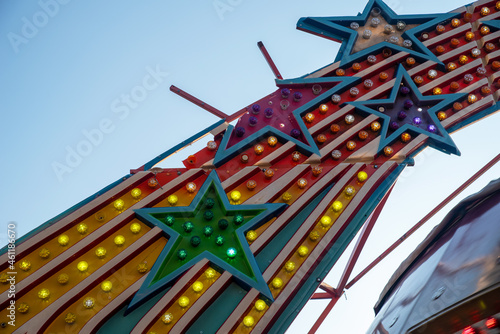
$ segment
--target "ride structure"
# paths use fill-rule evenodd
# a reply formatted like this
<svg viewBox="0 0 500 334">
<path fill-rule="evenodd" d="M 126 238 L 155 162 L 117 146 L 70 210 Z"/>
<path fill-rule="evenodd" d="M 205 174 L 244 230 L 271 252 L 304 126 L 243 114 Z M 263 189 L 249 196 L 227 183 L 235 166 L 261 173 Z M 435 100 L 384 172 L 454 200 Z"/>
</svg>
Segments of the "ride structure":
<svg viewBox="0 0 500 334">
<path fill-rule="evenodd" d="M 171 90 L 219 117 L 219 121 L 156 157 L 109 186 L 42 225 L 16 242 L 16 264 L 9 268 L 8 247 L 4 248 L 0 263 L 0 293 L 1 316 L 6 320 L 10 305 L 15 305 L 17 327 L 1 326 L 0 333 L 59 333 L 63 332 L 178 333 L 283 333 L 309 298 L 327 298 L 332 300 L 311 330 L 315 331 L 345 289 L 357 258 L 398 176 L 420 151 L 429 146 L 448 154 L 460 154 L 449 134 L 497 111 L 500 61 L 499 27 L 500 2 L 480 1 L 445 14 L 421 15 L 398 15 L 380 0 L 371 0 L 360 15 L 348 17 L 301 18 L 296 28 L 343 43 L 335 62 L 300 78 L 283 79 L 262 43 L 258 44 L 276 77 L 277 90 L 229 116 L 172 85 Z M 338 286 L 334 288 L 321 282 L 362 227 L 362 232 Z M 209 136 L 207 147 L 183 160 L 184 168 L 161 168 L 156 166 L 164 159 L 205 136 Z M 10 275 L 15 276 L 16 296 L 11 299 L 9 291 Z M 325 293 L 314 293 L 319 286 Z"/>
</svg>

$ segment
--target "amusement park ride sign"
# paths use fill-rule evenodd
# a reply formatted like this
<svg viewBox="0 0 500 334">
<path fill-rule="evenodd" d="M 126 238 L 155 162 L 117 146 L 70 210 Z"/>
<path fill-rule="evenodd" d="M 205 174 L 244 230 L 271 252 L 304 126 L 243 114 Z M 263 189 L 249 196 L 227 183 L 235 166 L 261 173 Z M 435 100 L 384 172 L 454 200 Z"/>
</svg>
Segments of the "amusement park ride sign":
<svg viewBox="0 0 500 334">
<path fill-rule="evenodd" d="M 303 77 L 283 79 L 262 45 L 263 52 L 277 78 L 275 91 L 232 115 L 227 115 L 172 87 L 174 91 L 219 116 L 221 120 L 169 150 L 40 227 L 17 242 L 14 268 L 9 268 L 9 248 L 4 248 L 0 268 L 2 316 L 7 319 L 11 302 L 15 300 L 16 327 L 3 328 L 6 333 L 71 332 L 171 333 L 283 333 L 320 284 L 357 232 L 372 214 L 380 210 L 399 174 L 418 152 L 429 145 L 448 154 L 460 154 L 449 133 L 497 111 L 500 61 L 500 6 L 493 2 L 478 2 L 446 14 L 426 15 L 398 15 L 380 0 L 370 0 L 361 14 L 350 17 L 309 17 L 298 20 L 297 29 L 343 43 L 335 62 Z M 185 159 L 183 168 L 158 168 L 157 163 L 207 134 L 210 138 L 205 148 Z M 15 299 L 9 295 L 9 276 L 15 271 Z M 343 286 L 325 291 L 337 299 Z"/>
</svg>

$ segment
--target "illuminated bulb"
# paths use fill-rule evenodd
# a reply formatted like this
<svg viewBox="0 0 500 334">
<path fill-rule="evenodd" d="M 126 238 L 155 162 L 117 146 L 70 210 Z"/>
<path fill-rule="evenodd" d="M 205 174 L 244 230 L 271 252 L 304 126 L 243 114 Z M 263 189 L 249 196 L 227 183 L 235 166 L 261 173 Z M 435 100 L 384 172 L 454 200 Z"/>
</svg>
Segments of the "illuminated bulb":
<svg viewBox="0 0 500 334">
<path fill-rule="evenodd" d="M 456 18 L 455 18 L 453 19 L 452 19 L 451 23 L 452 27 L 456 28 L 457 27 L 460 25 L 460 20 Z"/>
<path fill-rule="evenodd" d="M 473 48 L 471 51 L 471 56 L 474 58 L 476 58 L 480 56 L 481 54 L 481 50 L 477 48 Z"/>
<path fill-rule="evenodd" d="M 133 188 L 131 191 L 131 196 L 136 200 L 140 199 L 141 195 L 142 195 L 142 191 L 138 188 Z"/>
<path fill-rule="evenodd" d="M 228 250 L 227 248 L 226 254 L 228 257 L 232 259 L 236 257 L 237 253 L 236 249 L 234 248 L 229 248 Z"/>
<path fill-rule="evenodd" d="M 363 171 L 362 171 L 358 173 L 357 176 L 359 182 L 364 182 L 368 177 L 367 173 Z"/>
<path fill-rule="evenodd" d="M 445 112 L 441 111 L 437 113 L 437 116 L 440 121 L 442 121 L 446 119 L 447 118 L 447 114 Z"/>
<path fill-rule="evenodd" d="M 167 199 L 168 203 L 172 206 L 176 205 L 178 201 L 178 197 L 175 195 L 169 195 Z"/>
<path fill-rule="evenodd" d="M 334 201 L 331 207 L 332 211 L 336 212 L 340 212 L 342 210 L 343 206 L 342 202 L 338 201 Z"/>
<path fill-rule="evenodd" d="M 57 279 L 58 283 L 62 285 L 67 284 L 69 280 L 69 276 L 67 274 L 63 273 L 59 275 Z"/>
<path fill-rule="evenodd" d="M 69 241 L 69 237 L 66 235 L 62 235 L 58 237 L 58 243 L 62 246 L 64 246 L 68 245 Z"/>
<path fill-rule="evenodd" d="M 406 133 L 402 133 L 401 136 L 401 141 L 405 143 L 409 142 L 411 140 L 411 136 L 410 134 L 405 132 Z"/>
<path fill-rule="evenodd" d="M 360 131 L 358 134 L 358 138 L 361 140 L 365 140 L 367 139 L 369 135 L 368 136 L 368 132 L 364 131 Z"/>
<path fill-rule="evenodd" d="M 305 257 L 309 252 L 309 250 L 307 246 L 300 246 L 297 251 L 299 256 L 301 257 Z"/>
<path fill-rule="evenodd" d="M 235 203 L 239 203 L 239 202 L 241 198 L 241 193 L 239 191 L 235 190 L 233 191 L 231 191 L 230 196 L 231 201 Z"/>
<path fill-rule="evenodd" d="M 250 328 L 254 326 L 255 322 L 254 318 L 251 316 L 245 316 L 243 320 L 243 325 L 248 328 Z"/>
<path fill-rule="evenodd" d="M 161 320 L 164 324 L 170 324 L 174 319 L 174 317 L 172 313 L 166 313 L 162 315 Z"/>
<path fill-rule="evenodd" d="M 71 324 L 75 323 L 76 319 L 76 315 L 73 313 L 70 312 L 66 314 L 64 319 L 65 323 L 70 324 Z"/>
<path fill-rule="evenodd" d="M 346 124 L 350 125 L 350 124 L 354 123 L 355 119 L 355 117 L 353 115 L 349 114 L 347 115 L 346 115 L 344 119 Z"/>
<path fill-rule="evenodd" d="M 434 87 L 436 88 L 433 88 L 433 95 L 441 95 L 442 93 L 442 89 L 438 87 Z"/>
<path fill-rule="evenodd" d="M 260 312 L 264 311 L 266 309 L 267 305 L 264 300 L 258 299 L 255 303 L 254 305 L 256 310 Z"/>
<path fill-rule="evenodd" d="M 322 227 L 328 227 L 331 223 L 332 221 L 330 217 L 328 216 L 324 216 L 320 219 L 320 223 Z"/>
<path fill-rule="evenodd" d="M 88 228 L 86 224 L 85 223 L 81 223 L 77 225 L 77 229 L 78 233 L 83 235 L 84 234 L 87 232 Z"/>
<path fill-rule="evenodd" d="M 21 303 L 18 307 L 17 309 L 20 313 L 24 314 L 28 312 L 29 310 L 29 305 L 25 303 Z"/>
<path fill-rule="evenodd" d="M 44 259 L 48 258 L 50 255 L 50 251 L 46 248 L 42 248 L 39 253 L 39 256 Z"/>
<path fill-rule="evenodd" d="M 297 181 L 297 185 L 300 189 L 304 189 L 307 185 L 307 180 L 303 178 L 301 178 Z"/>
<path fill-rule="evenodd" d="M 469 94 L 468 97 L 468 102 L 471 104 L 476 102 L 477 100 L 477 99 L 476 95 L 472 94 Z"/>
<path fill-rule="evenodd" d="M 113 286 L 111 281 L 107 280 L 101 283 L 101 289 L 105 292 L 107 292 L 111 291 L 112 287 Z"/>
<path fill-rule="evenodd" d="M 253 230 L 251 230 L 246 233 L 246 238 L 248 242 L 253 242 L 258 236 L 258 234 Z"/>
<path fill-rule="evenodd" d="M 307 113 L 305 117 L 305 121 L 308 123 L 312 123 L 313 122 L 315 118 L 314 114 L 310 113 Z"/>
<path fill-rule="evenodd" d="M 267 168 L 265 172 L 264 173 L 265 177 L 268 178 L 272 178 L 274 175 L 274 170 L 271 168 Z"/>
<path fill-rule="evenodd" d="M 328 110 L 329 109 L 327 105 L 325 104 L 321 104 L 319 108 L 319 112 L 322 114 L 325 114 Z"/>
<path fill-rule="evenodd" d="M 347 150 L 352 151 L 356 148 L 356 143 L 353 141 L 348 141 L 346 145 Z"/>
<path fill-rule="evenodd" d="M 483 16 L 488 16 L 486 15 L 490 14 L 490 9 L 487 7 L 482 7 L 480 11 L 480 15 Z"/>
<path fill-rule="evenodd" d="M 141 230 L 141 225 L 138 223 L 132 223 L 130 226 L 130 231 L 134 234 L 138 234 Z"/>
<path fill-rule="evenodd" d="M 431 78 L 431 80 L 436 78 L 438 73 L 437 72 L 437 71 L 432 69 L 428 71 L 427 76 L 430 80 Z"/>
<path fill-rule="evenodd" d="M 345 188 L 344 192 L 347 197 L 350 197 L 354 195 L 356 191 L 354 187 L 349 185 Z"/>
<path fill-rule="evenodd" d="M 208 268 L 204 273 L 205 277 L 209 280 L 215 278 L 216 274 L 216 271 L 214 269 L 210 268 Z"/>
<path fill-rule="evenodd" d="M 284 202 L 288 202 L 292 199 L 292 195 L 290 193 L 286 192 L 282 195 L 282 199 Z"/>
<path fill-rule="evenodd" d="M 146 263 L 140 263 L 137 267 L 137 271 L 142 274 L 148 271 L 148 267 Z"/>
<path fill-rule="evenodd" d="M 197 188 L 195 183 L 191 182 L 190 182 L 186 184 L 186 190 L 190 193 L 191 193 L 195 192 L 196 188 Z"/>
<path fill-rule="evenodd" d="M 204 287 L 203 283 L 200 281 L 195 281 L 192 286 L 192 290 L 196 293 L 198 293 L 202 291 Z"/>
<path fill-rule="evenodd" d="M 468 31 L 467 33 L 466 31 L 465 38 L 467 41 L 471 41 L 475 38 L 475 34 L 471 31 Z"/>
<path fill-rule="evenodd" d="M 300 160 L 301 156 L 300 152 L 296 151 L 295 150 L 292 154 L 292 159 L 294 162 L 298 162 Z"/>
<path fill-rule="evenodd" d="M 90 309 L 94 307 L 95 303 L 95 299 L 91 297 L 86 297 L 83 301 L 83 305 L 85 308 Z"/>
<path fill-rule="evenodd" d="M 125 237 L 121 235 L 117 235 L 114 239 L 114 241 L 115 245 L 120 246 L 122 246 L 125 242 Z"/>
<path fill-rule="evenodd" d="M 295 269 L 295 263 L 293 261 L 290 261 L 286 262 L 286 263 L 284 268 L 286 272 L 290 272 L 289 273 L 294 271 Z"/>
<path fill-rule="evenodd" d="M 465 55 L 461 55 L 459 58 L 459 63 L 463 65 L 463 64 L 467 63 L 468 59 L 469 58 Z"/>
<path fill-rule="evenodd" d="M 392 147 L 388 146 L 386 146 L 383 151 L 384 153 L 384 155 L 389 156 L 391 156 L 392 155 L 394 151 L 393 151 Z"/>
<path fill-rule="evenodd" d="M 371 130 L 375 132 L 379 131 L 381 127 L 381 124 L 380 123 L 375 121 L 376 122 L 372 122 L 370 126 Z"/>
<path fill-rule="evenodd" d="M 485 324 L 488 329 L 492 329 L 497 328 L 499 324 L 498 323 L 497 319 L 493 317 L 489 317 L 485 322 Z"/>
<path fill-rule="evenodd" d="M 312 168 L 312 172 L 313 176 L 319 176 L 322 172 L 322 167 L 320 166 L 313 166 Z"/>
<path fill-rule="evenodd" d="M 453 62 L 451 62 L 446 65 L 446 69 L 449 71 L 452 71 L 456 69 L 457 67 L 457 65 Z"/>
<path fill-rule="evenodd" d="M 277 277 L 276 277 L 272 280 L 271 284 L 274 289 L 280 289 L 283 285 L 283 280 L 281 278 Z"/>
<path fill-rule="evenodd" d="M 180 297 L 178 301 L 178 305 L 182 308 L 187 308 L 185 307 L 189 306 L 190 302 L 189 298 L 187 296 L 183 296 L 181 297 Z"/>
<path fill-rule="evenodd" d="M 269 136 L 271 137 L 268 137 L 268 144 L 270 147 L 274 147 L 278 142 L 277 138 L 273 136 Z"/>
<path fill-rule="evenodd" d="M 480 34 L 484 36 L 484 35 L 488 35 L 486 34 L 490 33 L 490 31 L 489 27 L 488 27 L 484 25 L 480 28 Z"/>
<path fill-rule="evenodd" d="M 30 261 L 26 260 L 22 260 L 24 261 L 21 261 L 20 266 L 19 266 L 21 270 L 26 271 L 30 270 L 31 266 L 31 265 Z"/>
<path fill-rule="evenodd" d="M 316 139 L 319 144 L 324 144 L 322 143 L 326 142 L 327 138 L 326 135 L 322 134 L 319 134 L 316 138 Z"/>
<path fill-rule="evenodd" d="M 122 211 L 123 210 L 125 206 L 125 202 L 121 199 L 117 199 L 119 200 L 115 200 L 113 204 L 114 208 L 118 211 Z"/>
<path fill-rule="evenodd" d="M 262 154 L 264 151 L 264 147 L 262 145 L 258 144 L 259 145 L 255 145 L 254 150 L 254 152 L 258 155 Z"/>
<path fill-rule="evenodd" d="M 80 272 L 84 272 L 87 271 L 88 267 L 88 263 L 85 261 L 81 261 L 77 263 L 77 268 Z"/>
<path fill-rule="evenodd" d="M 45 300 L 49 298 L 50 296 L 50 291 L 48 289 L 44 288 L 42 288 L 42 289 L 38 291 L 38 297 L 43 300 Z"/>
<path fill-rule="evenodd" d="M 105 248 L 103 247 L 98 247 L 95 252 L 95 255 L 99 258 L 101 259 L 105 257 L 107 252 Z"/>
</svg>

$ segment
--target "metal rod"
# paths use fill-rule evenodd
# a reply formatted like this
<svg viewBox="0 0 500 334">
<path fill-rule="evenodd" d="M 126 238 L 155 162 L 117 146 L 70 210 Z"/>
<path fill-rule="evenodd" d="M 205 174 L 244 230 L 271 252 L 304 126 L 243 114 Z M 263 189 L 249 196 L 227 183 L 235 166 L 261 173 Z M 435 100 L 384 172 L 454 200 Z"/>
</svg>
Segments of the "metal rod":
<svg viewBox="0 0 500 334">
<path fill-rule="evenodd" d="M 198 106 L 223 119 L 228 117 L 228 115 L 219 110 L 204 102 L 184 91 L 173 85 L 170 85 L 170 90 L 180 96 Z"/>
<path fill-rule="evenodd" d="M 500 159 L 500 154 L 495 157 L 465 182 L 446 198 L 409 230 L 404 234 L 384 252 L 372 262 L 353 279 L 344 287 L 348 289 L 353 285 L 381 261 L 404 241 L 422 226 L 426 222 L 457 196 L 466 188 L 497 163 Z"/>
<path fill-rule="evenodd" d="M 257 44 L 259 48 L 267 62 L 274 74 L 276 78 L 281 80 L 283 79 L 280 73 L 272 59 L 267 51 L 267 50 L 261 40 Z"/>
<path fill-rule="evenodd" d="M 344 287 L 354 267 L 365 244 L 367 239 L 371 232 L 394 186 L 394 184 L 384 196 L 367 220 L 353 250 L 339 282 L 338 287 L 334 290 L 336 295 L 329 297 L 332 299 L 323 311 L 310 330 L 309 334 L 315 333 L 319 328 L 343 293 Z M 326 299 L 329 291 L 326 294 L 313 294 L 313 299 Z"/>
</svg>

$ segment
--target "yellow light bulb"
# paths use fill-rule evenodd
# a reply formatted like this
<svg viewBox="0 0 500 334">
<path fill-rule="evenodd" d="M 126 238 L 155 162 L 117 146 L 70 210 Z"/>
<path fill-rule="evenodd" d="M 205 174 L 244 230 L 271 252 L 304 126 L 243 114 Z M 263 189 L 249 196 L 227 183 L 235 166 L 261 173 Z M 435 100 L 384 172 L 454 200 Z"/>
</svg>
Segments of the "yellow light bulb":
<svg viewBox="0 0 500 334">
<path fill-rule="evenodd" d="M 117 235 L 114 239 L 114 241 L 115 245 L 120 246 L 122 246 L 125 242 L 125 237 L 121 235 Z"/>
<path fill-rule="evenodd" d="M 255 323 L 255 321 L 253 317 L 251 316 L 245 316 L 243 320 L 243 324 L 244 326 L 249 328 L 253 327 L 253 326 Z"/>
<path fill-rule="evenodd" d="M 77 225 L 77 229 L 78 233 L 83 235 L 83 234 L 87 233 L 88 227 L 85 223 L 81 223 Z"/>
<path fill-rule="evenodd" d="M 328 227 L 331 223 L 332 221 L 330 217 L 328 216 L 324 216 L 320 219 L 320 223 L 322 227 Z"/>
<path fill-rule="evenodd" d="M 251 230 L 247 232 L 246 237 L 247 241 L 252 242 L 258 237 L 258 234 L 253 230 Z"/>
<path fill-rule="evenodd" d="M 189 182 L 186 186 L 186 190 L 190 193 L 194 193 L 196 191 L 196 187 L 197 188 L 195 183 L 191 182 Z"/>
<path fill-rule="evenodd" d="M 299 256 L 304 257 L 309 253 L 309 250 L 307 246 L 300 246 L 297 251 Z"/>
<path fill-rule="evenodd" d="M 64 235 L 59 236 L 58 238 L 58 242 L 61 246 L 65 246 L 68 245 L 69 241 L 69 237 L 68 236 L 63 234 Z"/>
<path fill-rule="evenodd" d="M 95 255 L 99 258 L 101 259 L 105 257 L 107 252 L 105 248 L 103 247 L 98 247 L 95 252 Z"/>
<path fill-rule="evenodd" d="M 362 171 L 358 173 L 357 176 L 359 182 L 365 182 L 368 177 L 367 173 L 363 171 Z"/>
<path fill-rule="evenodd" d="M 292 196 L 289 192 L 285 192 L 282 196 L 282 200 L 285 202 L 289 202 L 292 198 Z"/>
<path fill-rule="evenodd" d="M 272 281 L 271 283 L 272 287 L 276 289 L 280 289 L 283 285 L 283 280 L 281 278 L 277 277 L 275 277 Z"/>
<path fill-rule="evenodd" d="M 130 231 L 134 234 L 138 234 L 141 230 L 141 225 L 138 223 L 132 223 L 130 226 Z"/>
<path fill-rule="evenodd" d="M 202 291 L 204 287 L 203 283 L 201 281 L 197 281 L 193 283 L 192 288 L 194 292 L 198 293 Z"/>
<path fill-rule="evenodd" d="M 178 197 L 175 195 L 169 195 L 167 199 L 168 203 L 172 206 L 176 205 L 178 201 Z"/>
<path fill-rule="evenodd" d="M 240 201 L 241 197 L 241 193 L 238 191 L 235 190 L 230 193 L 230 197 L 231 201 L 236 203 Z"/>
<path fill-rule="evenodd" d="M 289 272 L 293 272 L 295 269 L 295 263 L 292 261 L 288 261 L 287 263 L 286 261 L 285 268 L 284 266 L 285 271 Z"/>
<path fill-rule="evenodd" d="M 142 195 L 142 191 L 138 188 L 134 188 L 133 190 L 132 188 L 131 195 L 132 197 L 137 200 L 140 199 L 141 195 Z"/>
<path fill-rule="evenodd" d="M 38 291 L 38 297 L 43 300 L 45 300 L 49 298 L 50 296 L 50 291 L 48 289 L 44 288 L 42 288 L 42 289 Z"/>
<path fill-rule="evenodd" d="M 88 263 L 85 261 L 81 261 L 77 263 L 77 268 L 80 272 L 84 272 L 87 271 L 88 267 Z"/>
<path fill-rule="evenodd" d="M 273 136 L 269 136 L 271 137 L 268 137 L 268 144 L 270 147 L 274 147 L 278 142 L 277 138 Z"/>
<path fill-rule="evenodd" d="M 265 310 L 267 306 L 267 304 L 262 300 L 260 299 L 255 302 L 255 309 L 260 312 Z"/>
<path fill-rule="evenodd" d="M 24 261 L 21 261 L 20 266 L 19 266 L 21 270 L 25 271 L 29 271 L 31 267 L 31 265 L 30 261 L 26 260 L 22 260 Z"/>
<path fill-rule="evenodd" d="M 187 308 L 185 307 L 189 306 L 190 302 L 189 298 L 187 296 L 183 296 L 181 297 L 180 297 L 178 301 L 178 305 L 182 308 Z"/>
<path fill-rule="evenodd" d="M 214 269 L 210 268 L 208 268 L 205 272 L 204 274 L 207 279 L 209 280 L 215 278 L 216 274 L 216 271 Z"/>
<path fill-rule="evenodd" d="M 108 292 L 111 291 L 111 290 L 113 286 L 111 281 L 107 280 L 101 283 L 101 288 L 104 292 Z"/>
<path fill-rule="evenodd" d="M 336 212 L 340 212 L 342 210 L 343 206 L 342 202 L 338 201 L 334 201 L 331 207 L 332 211 Z"/>
<path fill-rule="evenodd" d="M 123 210 L 125 206 L 125 202 L 121 199 L 117 199 L 119 200 L 115 200 L 113 204 L 114 208 L 118 211 L 122 211 Z"/>
</svg>

